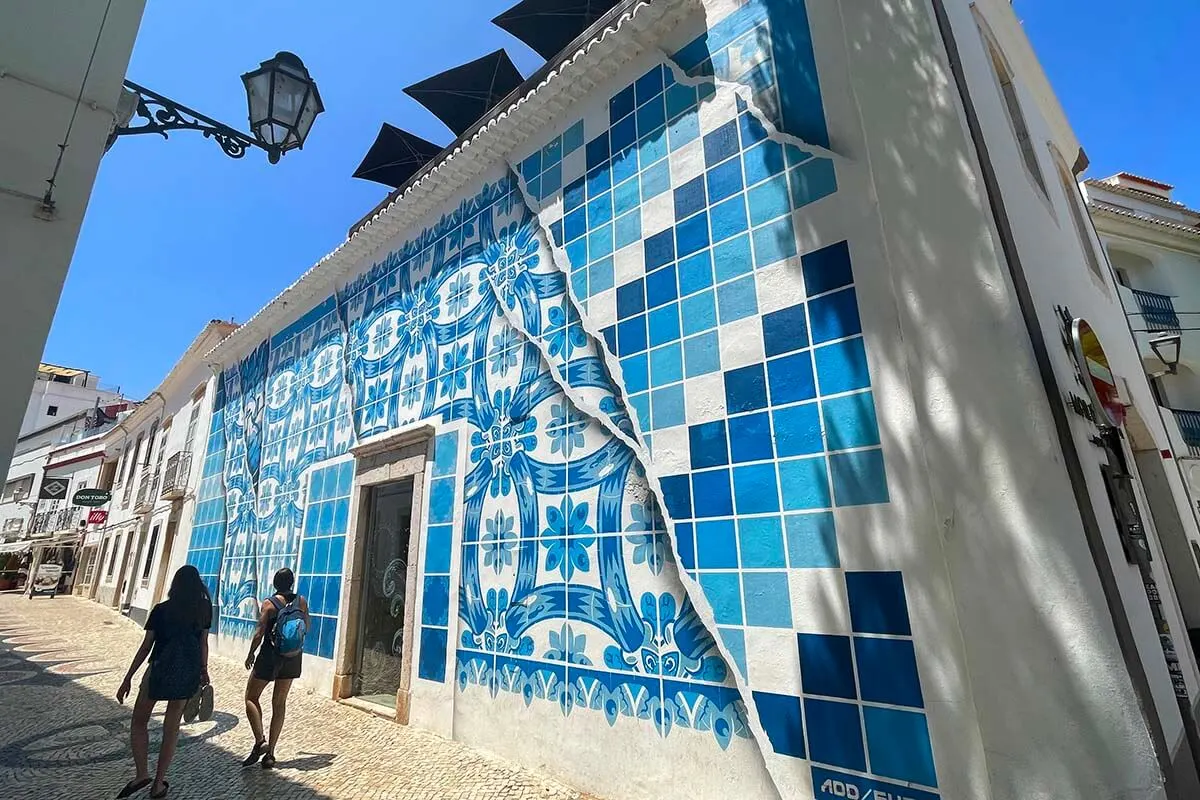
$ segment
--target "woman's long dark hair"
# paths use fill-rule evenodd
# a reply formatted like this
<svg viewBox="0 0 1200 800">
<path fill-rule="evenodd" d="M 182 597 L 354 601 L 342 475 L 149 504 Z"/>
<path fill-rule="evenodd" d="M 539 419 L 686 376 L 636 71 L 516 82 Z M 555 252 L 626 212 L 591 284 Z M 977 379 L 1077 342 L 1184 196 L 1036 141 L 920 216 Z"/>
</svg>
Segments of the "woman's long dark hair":
<svg viewBox="0 0 1200 800">
<path fill-rule="evenodd" d="M 173 578 L 168 594 L 167 604 L 173 619 L 181 624 L 193 624 L 201 628 L 206 628 L 211 624 L 212 606 L 208 590 L 195 566 L 188 564 L 179 568 Z"/>
</svg>

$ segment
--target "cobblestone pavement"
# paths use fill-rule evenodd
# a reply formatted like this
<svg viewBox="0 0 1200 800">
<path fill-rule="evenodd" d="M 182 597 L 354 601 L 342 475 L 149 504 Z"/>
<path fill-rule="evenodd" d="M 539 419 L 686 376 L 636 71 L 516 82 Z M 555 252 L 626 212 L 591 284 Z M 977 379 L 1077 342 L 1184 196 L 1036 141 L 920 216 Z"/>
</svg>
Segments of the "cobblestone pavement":
<svg viewBox="0 0 1200 800">
<path fill-rule="evenodd" d="M 240 666 L 214 656 L 209 667 L 216 691 L 217 709 L 211 722 L 183 725 L 179 748 L 168 776 L 171 800 L 224 800 L 228 798 L 260 798 L 267 800 L 411 800 L 418 798 L 489 800 L 585 800 L 585 796 L 551 780 L 427 732 L 383 720 L 297 688 L 292 693 L 276 771 L 240 767 L 252 741 L 240 700 L 247 672 Z M 132 701 L 124 707 L 116 703 L 114 694 L 142 635 L 133 623 L 93 603 L 71 597 L 27 599 L 14 593 L 0 595 L 0 797 L 4 799 L 91 800 L 113 797 L 133 773 L 127 742 Z M 158 715 L 151 726 L 151 752 L 157 752 Z"/>
</svg>

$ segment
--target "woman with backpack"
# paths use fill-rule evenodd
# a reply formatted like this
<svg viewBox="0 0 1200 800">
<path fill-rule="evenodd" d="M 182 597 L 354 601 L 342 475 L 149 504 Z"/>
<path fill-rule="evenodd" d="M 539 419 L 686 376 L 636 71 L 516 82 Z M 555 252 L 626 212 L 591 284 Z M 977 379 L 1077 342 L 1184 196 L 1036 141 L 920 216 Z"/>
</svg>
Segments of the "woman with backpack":
<svg viewBox="0 0 1200 800">
<path fill-rule="evenodd" d="M 186 702 L 204 685 L 208 685 L 208 634 L 212 620 L 212 605 L 208 591 L 195 566 L 185 565 L 175 573 L 166 600 L 152 609 L 145 625 L 145 636 L 115 697 L 122 705 L 130 693 L 133 676 L 149 656 L 150 666 L 142 682 L 134 705 L 131 732 L 131 746 L 137 775 L 116 796 L 126 798 L 151 785 L 151 798 L 165 798 L 169 789 L 165 776 L 176 749 L 181 718 Z M 157 701 L 167 701 L 163 724 L 163 731 L 155 777 L 150 779 L 148 769 L 148 722 Z"/>
<path fill-rule="evenodd" d="M 287 697 L 293 681 L 301 675 L 304 637 L 311 623 L 307 604 L 304 598 L 294 593 L 295 575 L 291 569 L 283 568 L 275 573 L 273 580 L 275 593 L 262 601 L 257 629 L 251 641 L 245 665 L 252 672 L 247 684 L 245 696 L 247 718 L 255 738 L 253 749 L 242 765 L 249 766 L 262 759 L 263 769 L 275 767 L 275 749 L 284 723 Z M 260 697 L 267 684 L 274 681 L 269 741 L 264 736 Z"/>
</svg>

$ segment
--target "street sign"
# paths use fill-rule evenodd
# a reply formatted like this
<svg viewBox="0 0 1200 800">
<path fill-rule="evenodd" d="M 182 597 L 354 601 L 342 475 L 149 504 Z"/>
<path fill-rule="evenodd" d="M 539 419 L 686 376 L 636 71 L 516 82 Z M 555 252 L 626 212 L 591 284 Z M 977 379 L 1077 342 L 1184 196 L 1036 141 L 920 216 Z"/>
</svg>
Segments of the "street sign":
<svg viewBox="0 0 1200 800">
<path fill-rule="evenodd" d="M 1124 421 L 1126 410 L 1120 399 L 1117 383 L 1104 350 L 1095 332 L 1084 319 L 1075 319 L 1072 323 L 1071 331 L 1077 365 L 1090 399 L 1101 418 L 1096 421 L 1103 426 L 1119 428 Z"/>
<path fill-rule="evenodd" d="M 39 492 L 39 499 L 47 499 L 52 500 L 64 498 L 68 491 L 70 482 L 69 478 L 53 477 L 48 477 L 43 480 Z"/>
<path fill-rule="evenodd" d="M 97 507 L 105 504 L 111 500 L 111 492 L 107 490 L 97 489 L 81 489 L 75 493 L 72 499 L 72 503 L 77 506 L 93 507 Z"/>
<path fill-rule="evenodd" d="M 103 524 L 107 521 L 108 511 L 104 510 L 97 509 L 89 511 L 87 518 L 87 524 Z"/>
</svg>

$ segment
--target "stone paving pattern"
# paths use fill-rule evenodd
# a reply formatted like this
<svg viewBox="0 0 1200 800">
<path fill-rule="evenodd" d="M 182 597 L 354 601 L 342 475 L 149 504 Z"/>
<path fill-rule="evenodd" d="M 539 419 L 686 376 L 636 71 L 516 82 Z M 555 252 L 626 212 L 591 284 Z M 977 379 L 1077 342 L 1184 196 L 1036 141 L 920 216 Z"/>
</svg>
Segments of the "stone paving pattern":
<svg viewBox="0 0 1200 800">
<path fill-rule="evenodd" d="M 212 721 L 183 726 L 179 749 L 168 776 L 171 800 L 213 800 L 229 798 L 261 798 L 265 800 L 413 800 L 420 798 L 487 800 L 595 800 L 552 780 L 435 735 L 372 716 L 297 687 L 292 692 L 276 771 L 242 767 L 240 762 L 253 742 L 244 717 L 242 695 L 247 673 L 241 665 L 213 656 L 209 667 L 216 690 L 216 712 Z M 142 634 L 132 622 L 91 602 L 69 597 L 27 599 L 13 593 L 0 595 L 0 799 L 91 800 L 113 797 L 133 773 L 127 740 L 132 701 L 123 707 L 113 697 Z M 159 738 L 161 706 L 151 726 L 152 760 Z"/>
</svg>

